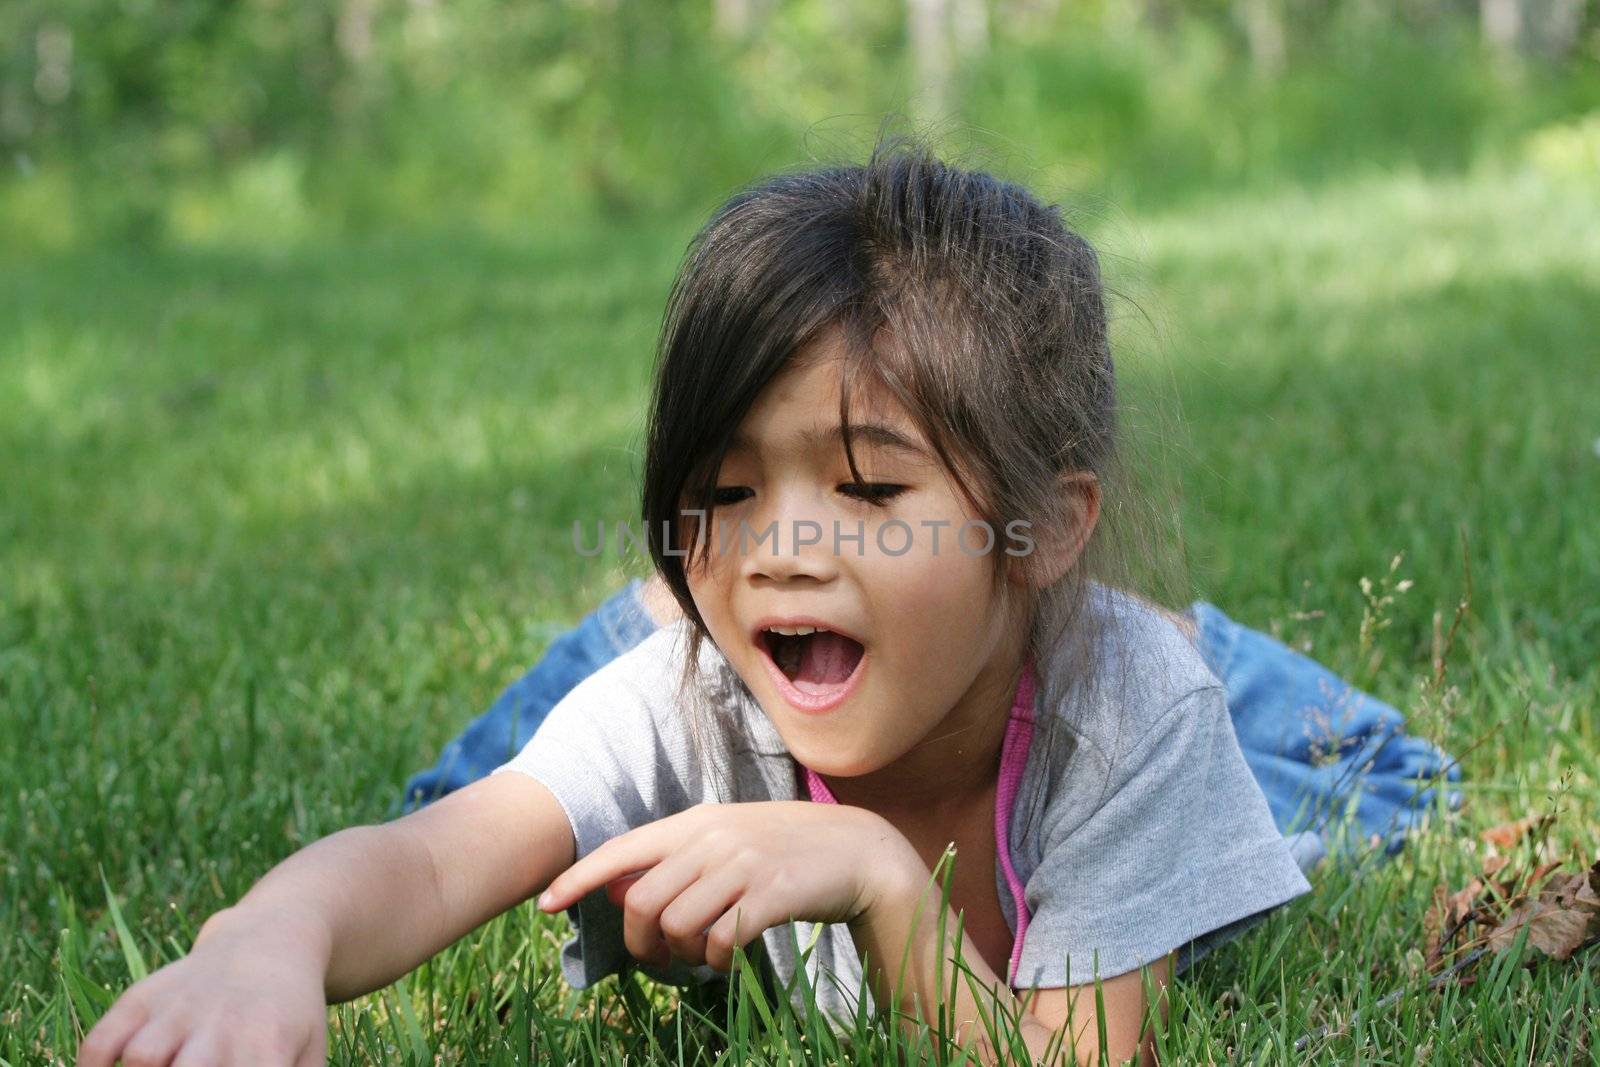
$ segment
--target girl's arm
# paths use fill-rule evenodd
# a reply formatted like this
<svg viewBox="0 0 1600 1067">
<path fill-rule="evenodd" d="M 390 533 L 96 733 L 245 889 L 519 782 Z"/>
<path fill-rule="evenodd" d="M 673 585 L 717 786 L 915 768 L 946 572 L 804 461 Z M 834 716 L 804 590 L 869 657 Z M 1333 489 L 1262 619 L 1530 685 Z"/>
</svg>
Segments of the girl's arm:
<svg viewBox="0 0 1600 1067">
<path fill-rule="evenodd" d="M 702 805 L 638 828 L 601 844 L 554 881 L 538 902 L 547 912 L 566 908 L 594 889 L 607 886 L 624 913 L 624 942 L 634 958 L 665 962 L 664 955 L 726 971 L 732 967 L 733 949 L 757 939 L 765 929 L 794 919 L 847 923 L 869 974 L 874 1001 L 882 1009 L 897 1007 L 903 1019 L 938 1018 L 928 1007 L 949 998 L 957 921 L 946 913 L 943 947 L 938 935 L 941 889 L 912 845 L 887 820 L 863 808 L 789 801 Z M 989 1047 L 981 1017 L 1003 1011 L 1020 1021 L 1020 1033 L 1036 1060 L 1054 1043 L 1068 1051 L 1050 1063 L 1098 1063 L 1099 1031 L 1093 986 L 1033 990 L 1023 1006 L 976 952 L 961 952 L 979 987 L 976 995 L 963 976 L 946 1011 L 958 1043 L 970 1041 L 988 1063 L 1006 1058 L 1006 1051 Z M 1145 1000 L 1139 971 L 1101 982 L 1107 1054 L 1113 1062 L 1149 1054 L 1148 1042 L 1140 1044 Z M 1158 989 L 1168 973 L 1164 960 L 1149 969 Z M 906 960 L 904 985 L 896 991 L 902 958 Z"/>
<path fill-rule="evenodd" d="M 874 906 L 850 923 L 853 942 L 871 971 L 869 978 L 876 1004 L 893 1005 L 909 1019 L 931 1015 L 921 1006 L 943 1004 L 958 1045 L 971 1041 L 983 1062 L 1007 1062 L 1006 1050 L 992 1048 L 983 1018 L 990 1019 L 1003 1039 L 1010 1031 L 997 1019 L 997 1011 L 1018 1020 L 1017 1029 L 1035 1062 L 1099 1064 L 1101 1020 L 1096 1011 L 1096 991 L 1093 985 L 1028 990 L 1020 1001 L 977 953 L 956 942 L 956 915 L 945 913 L 943 951 L 939 943 L 940 888 L 920 860 L 905 864 L 897 886 L 876 893 Z M 1111 1064 L 1135 1059 L 1144 1064 L 1155 1064 L 1152 1035 L 1142 1031 L 1146 1006 L 1143 972 L 1135 971 L 1100 981 L 1099 999 L 1104 1008 L 1105 1051 Z M 1168 958 L 1148 967 L 1153 990 L 1161 990 L 1170 972 Z M 971 972 L 971 978 L 950 963 L 959 948 L 962 968 Z M 1158 998 L 1164 1018 L 1165 999 Z M 956 975 L 951 999 L 952 973 Z"/>
<path fill-rule="evenodd" d="M 131 987 L 89 1033 L 79 1051 L 79 1067 L 107 1067 L 119 1057 L 131 1064 L 167 1064 L 185 1053 L 185 1062 L 322 1063 L 326 1038 L 326 1002 L 351 998 L 388 984 L 488 919 L 533 895 L 573 863 L 575 845 L 568 818 L 548 789 L 525 774 L 500 774 L 481 780 L 395 822 L 340 831 L 294 854 L 262 878 L 239 902 L 206 920 L 190 953 Z"/>
</svg>

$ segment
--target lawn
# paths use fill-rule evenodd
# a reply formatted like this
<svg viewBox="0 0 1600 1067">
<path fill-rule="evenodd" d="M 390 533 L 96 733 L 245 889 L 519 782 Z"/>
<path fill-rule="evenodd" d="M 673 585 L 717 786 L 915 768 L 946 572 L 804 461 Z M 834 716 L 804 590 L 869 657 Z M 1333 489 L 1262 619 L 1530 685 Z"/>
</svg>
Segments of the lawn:
<svg viewBox="0 0 1600 1067">
<path fill-rule="evenodd" d="M 135 973 L 183 953 L 200 923 L 291 850 L 347 824 L 385 818 L 404 778 L 638 562 L 583 558 L 571 548 L 572 520 L 632 517 L 650 353 L 666 288 L 695 218 L 638 229 L 575 228 L 505 237 L 420 232 L 255 251 L 212 246 L 0 256 L 0 749 L 7 771 L 0 831 L 0 1062 L 69 1060 L 77 1038 Z M 1591 1062 L 1600 951 L 1557 962 L 1486 961 L 1471 985 L 1424 990 L 1422 921 L 1436 885 L 1460 888 L 1483 860 L 1476 831 L 1529 813 L 1558 812 L 1547 847 L 1592 862 L 1600 844 L 1600 188 L 1489 165 L 1459 176 L 1373 175 L 1130 216 L 1102 207 L 1084 218 L 1116 285 L 1120 362 L 1145 448 L 1182 490 L 1181 521 L 1195 594 L 1294 643 L 1411 714 L 1414 727 L 1462 757 L 1465 804 L 1388 863 L 1323 868 L 1306 896 L 1178 982 L 1164 1048 L 1168 1062 L 1288 1059 L 1299 1036 L 1322 1062 Z M 571 992 L 554 962 L 565 924 L 522 907 L 448 950 L 397 986 L 331 1013 L 335 1061 L 836 1060 L 829 1036 L 743 987 L 679 999 L 636 978 Z M 1470 588 L 1469 604 L 1440 676 L 1433 653 Z M 870 1036 L 857 1056 L 891 1058 L 890 1041 Z"/>
</svg>

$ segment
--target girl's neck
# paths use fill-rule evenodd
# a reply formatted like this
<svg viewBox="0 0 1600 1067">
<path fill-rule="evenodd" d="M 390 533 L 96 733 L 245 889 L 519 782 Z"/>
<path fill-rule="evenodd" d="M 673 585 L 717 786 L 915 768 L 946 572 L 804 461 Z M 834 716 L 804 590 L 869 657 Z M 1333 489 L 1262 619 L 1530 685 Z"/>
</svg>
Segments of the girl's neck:
<svg viewBox="0 0 1600 1067">
<path fill-rule="evenodd" d="M 868 808 L 899 826 L 919 824 L 938 825 L 978 806 L 986 812 L 995 787 L 1009 715 L 1021 672 L 1024 652 L 1020 642 L 1007 642 L 1005 650 L 990 659 L 958 702 L 925 739 L 892 764 L 862 776 L 823 779 L 839 803 Z"/>
</svg>

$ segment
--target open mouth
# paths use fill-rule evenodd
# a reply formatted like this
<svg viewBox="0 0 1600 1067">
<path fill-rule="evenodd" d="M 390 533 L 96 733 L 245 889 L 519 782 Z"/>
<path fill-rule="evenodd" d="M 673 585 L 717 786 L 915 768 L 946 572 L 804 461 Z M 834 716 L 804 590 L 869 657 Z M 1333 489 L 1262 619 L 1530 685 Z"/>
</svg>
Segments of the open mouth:
<svg viewBox="0 0 1600 1067">
<path fill-rule="evenodd" d="M 800 625 L 767 628 L 760 631 L 760 646 L 792 692 L 785 695 L 806 698 L 797 702 L 815 709 L 820 701 L 830 706 L 846 694 L 866 651 L 861 643 L 846 635 L 814 626 Z"/>
</svg>

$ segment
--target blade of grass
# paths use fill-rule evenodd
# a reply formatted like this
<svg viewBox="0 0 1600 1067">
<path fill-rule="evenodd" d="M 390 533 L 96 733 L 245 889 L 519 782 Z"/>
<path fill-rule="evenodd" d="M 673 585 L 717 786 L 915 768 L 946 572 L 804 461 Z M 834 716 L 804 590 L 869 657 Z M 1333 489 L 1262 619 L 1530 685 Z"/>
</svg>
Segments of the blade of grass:
<svg viewBox="0 0 1600 1067">
<path fill-rule="evenodd" d="M 130 975 L 136 982 L 148 976 L 149 970 L 134 938 L 123 916 L 115 895 L 112 891 L 103 869 L 100 870 L 100 879 L 105 892 L 109 913 Z"/>
</svg>

